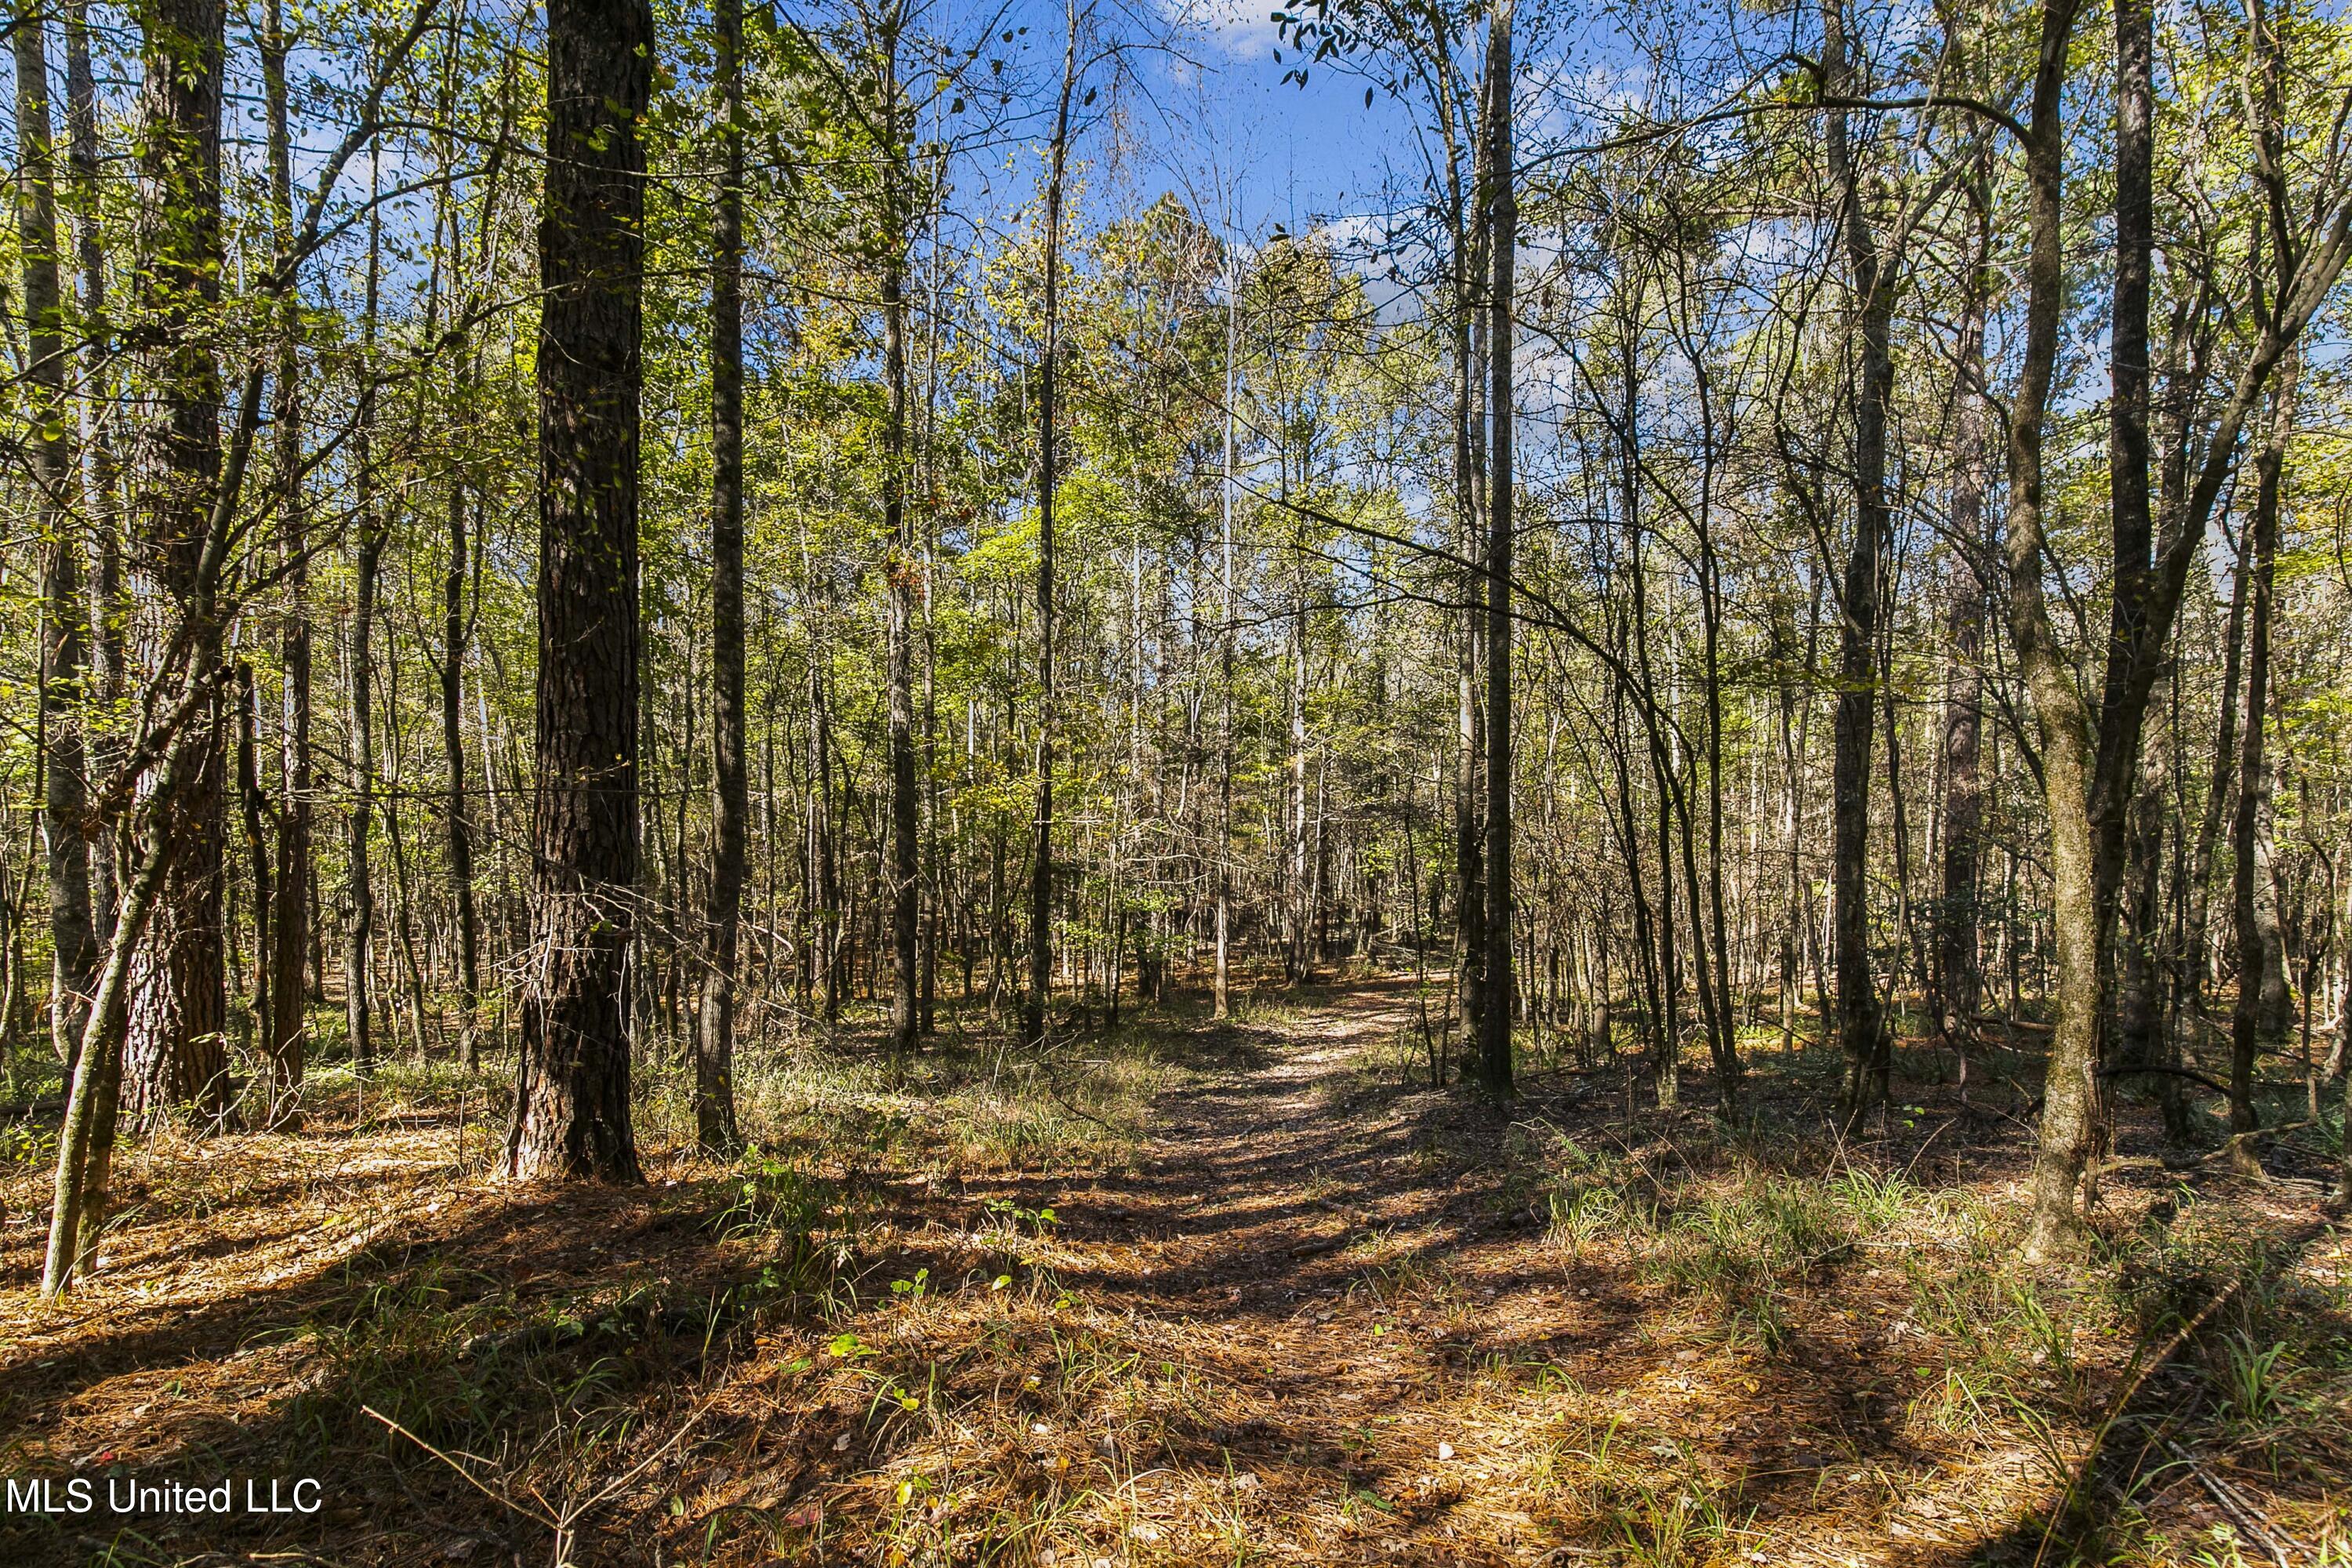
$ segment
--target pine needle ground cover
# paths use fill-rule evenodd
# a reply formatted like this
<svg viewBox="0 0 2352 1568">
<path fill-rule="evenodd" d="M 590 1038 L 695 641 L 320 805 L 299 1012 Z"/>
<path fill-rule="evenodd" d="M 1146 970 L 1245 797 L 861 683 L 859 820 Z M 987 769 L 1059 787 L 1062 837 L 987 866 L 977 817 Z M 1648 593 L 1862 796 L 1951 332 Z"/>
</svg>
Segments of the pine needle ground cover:
<svg viewBox="0 0 2352 1568">
<path fill-rule="evenodd" d="M 2089 1270 L 2042 1274 L 2015 1261 L 2016 1193 L 2030 1164 L 2026 1085 L 1983 1070 L 1964 1104 L 1945 1059 L 1908 1046 L 1902 1107 L 1839 1138 L 1823 1131 L 1830 1053 L 1758 1049 L 1746 1123 L 1658 1106 L 1624 1065 L 1528 1057 L 1508 1108 L 1430 1086 L 1409 986 L 1270 992 L 1222 1027 L 1177 1007 L 1033 1058 L 953 1042 L 900 1061 L 858 1028 L 746 1057 L 740 1098 L 753 1148 L 734 1165 L 697 1158 L 680 1088 L 659 1068 L 639 1084 L 646 1184 L 548 1193 L 493 1182 L 503 1079 L 437 1069 L 320 1083 L 299 1130 L 127 1151 L 124 1211 L 85 1290 L 54 1304 L 37 1296 L 43 1162 L 12 1167 L 0 1271 L 0 1432 L 11 1476 L 317 1479 L 315 1514 L 0 1517 L 0 1556 L 12 1563 L 2352 1563 L 2352 1244 L 2317 1209 L 2320 1140 L 2263 1143 L 2263 1175 L 2164 1149 L 2147 1111 L 2126 1100 Z"/>
</svg>

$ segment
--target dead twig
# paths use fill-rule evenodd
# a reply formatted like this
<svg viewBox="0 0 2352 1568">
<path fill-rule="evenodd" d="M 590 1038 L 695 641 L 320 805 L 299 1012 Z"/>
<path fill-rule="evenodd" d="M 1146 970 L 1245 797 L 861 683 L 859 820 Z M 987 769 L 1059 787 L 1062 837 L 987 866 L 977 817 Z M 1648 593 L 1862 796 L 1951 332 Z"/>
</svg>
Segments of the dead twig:
<svg viewBox="0 0 2352 1568">
<path fill-rule="evenodd" d="M 2242 1531 L 2263 1547 L 2279 1568 L 2293 1568 L 2290 1557 L 2278 1540 L 2262 1526 L 2252 1507 L 2236 1489 L 2204 1468 L 2197 1459 L 2179 1444 L 2167 1437 L 2165 1447 L 2203 1487 Z"/>
</svg>

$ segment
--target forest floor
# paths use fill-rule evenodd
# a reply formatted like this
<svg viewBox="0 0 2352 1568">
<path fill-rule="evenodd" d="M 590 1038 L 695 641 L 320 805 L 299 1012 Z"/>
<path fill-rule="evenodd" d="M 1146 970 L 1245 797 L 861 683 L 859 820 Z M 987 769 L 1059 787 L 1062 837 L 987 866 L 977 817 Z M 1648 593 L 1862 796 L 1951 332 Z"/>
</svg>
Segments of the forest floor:
<svg viewBox="0 0 2352 1568">
<path fill-rule="evenodd" d="M 690 1154 L 669 1080 L 652 1072 L 640 1121 L 649 1181 L 638 1189 L 516 1189 L 492 1181 L 498 1080 L 389 1067 L 364 1087 L 321 1073 L 299 1131 L 157 1141 L 121 1161 L 126 1208 L 88 1286 L 58 1304 L 35 1293 L 46 1176 L 34 1157 L 0 1182 L 0 1475 L 92 1482 L 89 1512 L 0 1511 L 0 1563 L 403 1564 L 1149 1563 L 2352 1563 L 2352 1243 L 2320 1213 L 2318 1146 L 2267 1143 L 2265 1175 L 2163 1152 L 2144 1107 L 2127 1107 L 2088 1266 L 2037 1272 L 2013 1257 L 2030 1138 L 2022 1067 L 1959 1100 L 1944 1058 L 1914 1044 L 1898 1060 L 1899 1109 L 1840 1138 L 1827 1131 L 1832 1053 L 1759 1047 L 1743 1124 L 1721 1124 L 1702 1075 L 1664 1110 L 1625 1068 L 1532 1060 L 1507 1110 L 1426 1084 L 1412 986 L 1377 980 L 1261 996 L 1226 1026 L 1179 1009 L 1072 1043 L 1042 1068 L 974 1036 L 897 1064 L 856 1037 L 746 1058 L 743 1110 L 761 1147 L 731 1168 Z M 108 1487 L 226 1479 L 230 1513 L 112 1513 Z"/>
</svg>

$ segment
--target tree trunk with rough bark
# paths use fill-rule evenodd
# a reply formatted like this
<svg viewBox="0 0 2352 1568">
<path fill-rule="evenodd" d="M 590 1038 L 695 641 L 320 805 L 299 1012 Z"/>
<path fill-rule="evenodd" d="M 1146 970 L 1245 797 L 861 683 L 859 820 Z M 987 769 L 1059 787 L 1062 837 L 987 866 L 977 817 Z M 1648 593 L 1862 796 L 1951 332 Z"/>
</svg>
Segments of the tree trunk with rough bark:
<svg viewBox="0 0 2352 1568">
<path fill-rule="evenodd" d="M 1957 457 L 1951 501 L 1952 558 L 1946 619 L 1950 663 L 1944 721 L 1945 789 L 1941 827 L 1941 883 L 1937 908 L 1935 1020 L 1942 1038 L 1962 1052 L 1972 1040 L 1982 990 L 1979 957 L 1979 898 L 1983 828 L 1983 783 L 1979 773 L 1983 709 L 1982 644 L 1989 595 L 1984 559 L 1992 547 L 1984 526 L 1989 412 L 1981 394 L 1990 227 L 1990 169 L 1988 158 L 1978 164 L 1976 251 L 1962 313 L 1957 385 Z"/>
<path fill-rule="evenodd" d="M 221 378 L 211 343 L 222 261 L 220 125 L 226 16 L 223 0 L 158 0 L 142 16 L 140 155 L 142 313 L 156 327 L 139 377 L 146 414 L 132 512 L 137 521 L 136 572 L 148 582 L 138 640 L 158 658 L 179 627 L 161 624 L 167 606 L 194 602 L 222 472 Z M 161 832 L 173 847 L 151 920 L 132 965 L 124 1087 L 132 1113 L 146 1121 L 184 1112 L 200 1127 L 224 1123 L 234 1108 L 226 1043 L 226 768 L 219 688 L 208 683 L 192 725 L 191 753 Z M 191 679 L 202 679 L 219 664 L 223 630 L 209 609 L 188 628 Z"/>
<path fill-rule="evenodd" d="M 301 478 L 303 416 L 297 351 L 300 317 L 290 288 L 281 315 L 274 425 L 281 553 L 286 563 L 288 608 L 281 624 L 279 644 L 283 682 L 282 801 L 277 813 L 273 880 L 270 1016 L 265 1026 L 263 1060 L 272 1079 L 265 1103 L 273 1116 L 301 1082 L 305 1068 L 308 997 L 302 976 L 311 942 L 312 825 L 310 742 L 312 684 L 308 511 Z M 286 30 L 281 0 L 269 0 L 265 17 L 263 61 L 267 101 L 273 236 L 282 254 L 295 243 Z"/>
<path fill-rule="evenodd" d="M 539 240 L 544 306 L 539 348 L 541 526 L 532 950 L 528 956 L 519 1081 L 505 1163 L 510 1177 L 639 1179 L 631 1119 L 626 964 L 638 879 L 638 458 L 645 158 L 635 125 L 648 105 L 656 37 L 646 0 L 551 0 L 548 12 L 547 176 Z"/>
<path fill-rule="evenodd" d="M 1039 373 L 1038 560 L 1035 586 L 1039 623 L 1039 702 L 1029 921 L 1029 975 L 1023 1018 L 1023 1040 L 1033 1048 L 1044 1045 L 1051 974 L 1055 699 L 1055 515 L 1059 470 L 1057 416 L 1061 236 L 1070 110 L 1076 79 L 1079 17 L 1075 4 L 1067 8 L 1066 54 L 1045 192 L 1044 333 Z"/>
</svg>

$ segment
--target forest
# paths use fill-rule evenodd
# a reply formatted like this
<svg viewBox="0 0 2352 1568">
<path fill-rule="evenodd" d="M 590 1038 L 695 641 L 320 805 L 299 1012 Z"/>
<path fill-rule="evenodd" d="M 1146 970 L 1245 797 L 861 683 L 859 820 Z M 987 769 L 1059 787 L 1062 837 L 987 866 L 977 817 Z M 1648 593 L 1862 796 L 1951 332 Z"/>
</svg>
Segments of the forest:
<svg viewBox="0 0 2352 1568">
<path fill-rule="evenodd" d="M 0 1560 L 36 1564 L 1824 1564 L 2352 1565 L 2352 17 L 2312 0 L 24 0 L 10 9 L 0 334 Z"/>
</svg>

